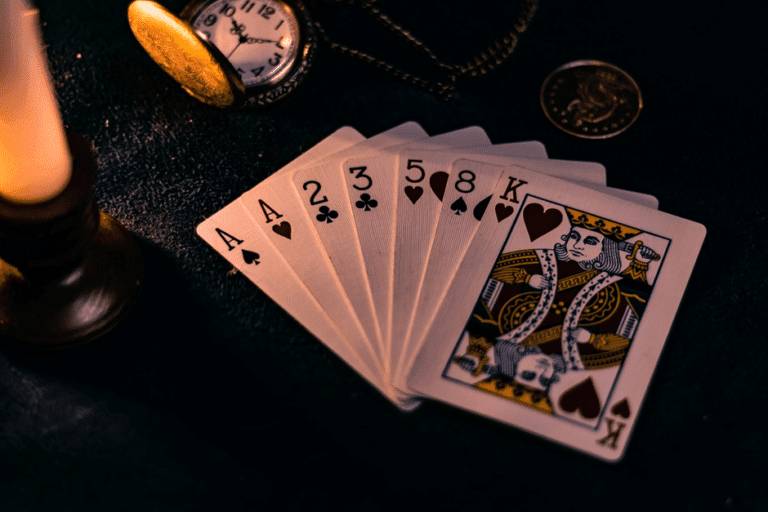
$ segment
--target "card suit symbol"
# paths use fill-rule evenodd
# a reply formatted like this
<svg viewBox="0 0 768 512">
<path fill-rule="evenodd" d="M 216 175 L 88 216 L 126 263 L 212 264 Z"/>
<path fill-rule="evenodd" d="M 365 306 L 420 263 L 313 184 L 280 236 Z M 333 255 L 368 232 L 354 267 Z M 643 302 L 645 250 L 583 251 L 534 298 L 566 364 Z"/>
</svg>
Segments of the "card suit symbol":
<svg viewBox="0 0 768 512">
<path fill-rule="evenodd" d="M 611 413 L 617 416 L 624 417 L 622 418 L 628 419 L 631 413 L 627 398 L 625 398 L 614 405 L 611 409 Z"/>
<path fill-rule="evenodd" d="M 476 220 L 480 221 L 486 211 L 492 197 L 490 194 L 489 196 L 485 198 L 478 203 L 473 210 L 473 214 Z"/>
<path fill-rule="evenodd" d="M 378 201 L 374 199 L 368 193 L 364 193 L 360 195 L 360 200 L 356 201 L 355 205 L 358 209 L 362 209 L 365 211 L 369 211 L 373 208 L 376 208 L 378 204 Z"/>
<path fill-rule="evenodd" d="M 592 378 L 589 377 L 571 388 L 562 394 L 559 401 L 559 405 L 564 411 L 572 413 L 578 411 L 585 419 L 594 419 L 599 415 L 601 407 L 599 400 Z"/>
<path fill-rule="evenodd" d="M 506 205 L 502 203 L 495 204 L 495 211 L 498 222 L 500 222 L 507 218 L 514 213 L 514 207 L 512 206 Z"/>
<path fill-rule="evenodd" d="M 431 175 L 429 181 L 430 187 L 437 198 L 442 202 L 446 188 L 449 176 L 447 172 L 443 171 L 437 171 Z"/>
<path fill-rule="evenodd" d="M 339 215 L 337 211 L 329 208 L 329 207 L 324 205 L 319 208 L 319 213 L 315 216 L 319 223 L 320 222 L 332 223 L 334 219 L 338 218 Z"/>
<path fill-rule="evenodd" d="M 555 208 L 545 209 L 541 204 L 536 203 L 526 206 L 523 212 L 523 217 L 531 242 L 536 240 L 558 227 L 562 221 L 563 217 L 561 212 Z"/>
<path fill-rule="evenodd" d="M 463 198 L 460 197 L 452 203 L 450 207 L 456 215 L 460 215 L 467 211 L 467 206 Z"/>
<path fill-rule="evenodd" d="M 256 265 L 260 264 L 260 257 L 259 253 L 246 249 L 242 249 L 242 255 L 244 262 L 248 265 L 252 265 L 250 264 Z"/>
<path fill-rule="evenodd" d="M 283 221 L 278 224 L 272 226 L 272 231 L 275 233 L 288 239 L 291 239 L 291 227 L 290 223 L 286 221 Z"/>
<path fill-rule="evenodd" d="M 423 194 L 423 188 L 419 186 L 415 187 L 411 186 L 407 186 L 403 189 L 406 195 L 413 204 L 415 204 Z"/>
</svg>

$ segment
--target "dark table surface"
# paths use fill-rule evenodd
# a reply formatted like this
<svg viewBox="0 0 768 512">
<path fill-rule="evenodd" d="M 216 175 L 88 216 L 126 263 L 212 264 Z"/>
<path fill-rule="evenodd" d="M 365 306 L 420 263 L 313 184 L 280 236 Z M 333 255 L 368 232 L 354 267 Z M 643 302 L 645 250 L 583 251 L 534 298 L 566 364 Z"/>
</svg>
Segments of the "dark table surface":
<svg viewBox="0 0 768 512">
<path fill-rule="evenodd" d="M 55 356 L 28 359 L 0 354 L 0 510 L 243 510 L 329 507 L 373 510 L 425 505 L 509 510 L 682 508 L 692 510 L 766 510 L 765 475 L 766 336 L 763 326 L 768 279 L 765 265 L 768 218 L 762 174 L 766 169 L 766 50 L 760 13 L 732 3 L 554 2 L 546 0 L 511 61 L 487 78 L 460 86 L 461 97 L 449 103 L 322 48 L 309 78 L 292 97 L 268 110 L 218 111 L 191 100 L 145 56 L 127 29 L 125 0 L 39 1 L 52 71 L 67 126 L 92 140 L 98 151 L 100 205 L 141 238 L 147 271 L 146 285 L 135 313 L 101 342 Z M 419 121 L 431 134 L 478 123 L 495 142 L 536 139 L 545 143 L 552 157 L 604 162 L 610 185 L 655 194 L 664 210 L 706 224 L 709 234 L 623 461 L 613 466 L 516 430 L 431 401 L 413 414 L 400 413 L 242 276 L 229 276 L 227 263 L 194 236 L 195 225 L 343 124 L 352 125 L 368 136 L 407 120 Z M 580 58 L 597 58 L 618 64 L 636 77 L 647 104 L 635 126 L 615 139 L 594 142 L 573 138 L 552 127 L 539 109 L 538 90 L 545 76 L 558 65 Z M 451 59 L 479 47 L 515 14 L 514 2 L 384 2 L 384 6 Z M 392 36 L 350 21 L 337 34 L 350 42 L 385 41 Z M 393 59 L 409 52 L 394 46 Z"/>
</svg>

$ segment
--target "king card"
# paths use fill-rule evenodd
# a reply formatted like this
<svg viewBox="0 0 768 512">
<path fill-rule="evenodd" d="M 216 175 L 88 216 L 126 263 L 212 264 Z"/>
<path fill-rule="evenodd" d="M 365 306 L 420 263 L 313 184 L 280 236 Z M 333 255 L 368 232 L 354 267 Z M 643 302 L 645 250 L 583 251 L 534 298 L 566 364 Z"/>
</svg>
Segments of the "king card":
<svg viewBox="0 0 768 512">
<path fill-rule="evenodd" d="M 649 382 L 705 235 L 704 226 L 520 168 L 510 167 L 503 170 L 482 223 L 444 295 L 439 310 L 429 323 L 423 346 L 408 371 L 408 385 L 420 393 L 514 425 L 607 460 L 617 460 L 622 456 Z M 478 170 L 487 165 L 463 160 L 455 168 Z M 511 228 L 504 227 L 502 217 L 509 220 Z"/>
</svg>

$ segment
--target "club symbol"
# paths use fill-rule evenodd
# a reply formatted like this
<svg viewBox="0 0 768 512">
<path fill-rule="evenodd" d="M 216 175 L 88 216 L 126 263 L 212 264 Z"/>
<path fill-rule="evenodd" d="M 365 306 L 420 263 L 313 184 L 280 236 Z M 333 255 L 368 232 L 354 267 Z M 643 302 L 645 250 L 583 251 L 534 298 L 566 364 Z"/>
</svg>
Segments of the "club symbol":
<svg viewBox="0 0 768 512">
<path fill-rule="evenodd" d="M 367 193 L 362 193 L 359 199 L 355 204 L 356 207 L 365 211 L 369 211 L 373 208 L 376 208 L 378 205 L 378 201 L 374 199 Z"/>
<path fill-rule="evenodd" d="M 339 215 L 337 211 L 331 209 L 327 206 L 324 205 L 319 208 L 319 213 L 315 216 L 319 223 L 320 222 L 332 223 L 334 218 L 335 220 Z"/>
</svg>

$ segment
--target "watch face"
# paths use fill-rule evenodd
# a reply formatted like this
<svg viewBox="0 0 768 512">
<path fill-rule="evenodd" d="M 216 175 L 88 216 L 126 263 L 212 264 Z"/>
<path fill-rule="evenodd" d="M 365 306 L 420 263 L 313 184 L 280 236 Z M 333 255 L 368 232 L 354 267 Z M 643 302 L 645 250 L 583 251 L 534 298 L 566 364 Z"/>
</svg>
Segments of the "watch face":
<svg viewBox="0 0 768 512">
<path fill-rule="evenodd" d="M 229 61 L 239 74 L 245 86 L 250 87 L 277 83 L 289 72 L 297 58 L 300 38 L 298 20 L 293 10 L 283 2 L 278 0 L 213 0 L 204 3 L 191 20 L 192 25 L 199 35 L 215 46 Z"/>
</svg>

